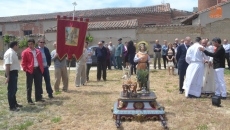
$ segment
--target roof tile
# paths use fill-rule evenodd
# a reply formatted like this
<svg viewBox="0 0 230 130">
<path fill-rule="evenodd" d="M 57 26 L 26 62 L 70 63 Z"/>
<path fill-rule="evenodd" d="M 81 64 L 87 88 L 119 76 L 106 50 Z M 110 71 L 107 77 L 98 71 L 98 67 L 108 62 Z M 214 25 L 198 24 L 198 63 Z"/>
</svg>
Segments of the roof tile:
<svg viewBox="0 0 230 130">
<path fill-rule="evenodd" d="M 133 19 L 131 20 L 115 21 L 110 21 L 94 22 L 89 22 L 88 26 L 88 30 L 100 30 L 115 29 L 119 29 L 136 28 L 138 26 L 138 22 L 137 19 Z M 48 29 L 45 31 L 46 33 L 51 32 L 56 32 L 57 28 L 57 26 L 53 27 L 49 29 Z"/>
<path fill-rule="evenodd" d="M 75 16 L 80 17 L 84 17 L 89 18 L 100 16 L 113 16 L 126 15 L 141 14 L 156 13 L 160 13 L 171 12 L 170 4 L 167 3 L 167 4 L 151 6 L 141 7 L 135 7 L 129 8 L 131 7 L 123 8 L 109 8 L 99 9 L 85 10 L 81 10 L 75 11 Z M 38 18 L 49 19 L 54 19 L 58 16 L 56 15 L 67 16 L 69 17 L 72 16 L 73 11 L 69 11 L 67 12 L 60 12 L 44 14 L 39 14 L 23 15 L 7 17 L 0 17 L 0 23 L 5 22 L 14 22 L 15 20 L 20 21 L 34 21 L 40 19 Z"/>
</svg>

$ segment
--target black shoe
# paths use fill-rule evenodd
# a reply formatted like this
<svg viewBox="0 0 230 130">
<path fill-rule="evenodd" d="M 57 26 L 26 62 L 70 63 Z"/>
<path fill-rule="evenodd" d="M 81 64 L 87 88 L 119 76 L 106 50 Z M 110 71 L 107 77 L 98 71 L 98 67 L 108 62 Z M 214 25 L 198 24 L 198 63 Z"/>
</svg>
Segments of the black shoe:
<svg viewBox="0 0 230 130">
<path fill-rule="evenodd" d="M 183 91 L 180 91 L 179 94 L 183 94 Z"/>
<path fill-rule="evenodd" d="M 10 111 L 14 111 L 17 112 L 21 109 L 19 109 L 15 107 L 14 108 L 10 108 Z"/>
<path fill-rule="evenodd" d="M 188 98 L 200 98 L 193 95 L 189 94 L 188 94 Z"/>
<path fill-rule="evenodd" d="M 15 105 L 16 108 L 19 108 L 24 107 L 22 105 L 18 104 Z"/>
<path fill-rule="evenodd" d="M 226 100 L 227 97 L 221 97 L 222 100 Z"/>
<path fill-rule="evenodd" d="M 35 103 L 31 101 L 28 101 L 28 104 L 31 105 L 35 105 Z"/>
<path fill-rule="evenodd" d="M 47 96 L 51 99 L 54 98 L 53 95 L 51 95 Z"/>
</svg>

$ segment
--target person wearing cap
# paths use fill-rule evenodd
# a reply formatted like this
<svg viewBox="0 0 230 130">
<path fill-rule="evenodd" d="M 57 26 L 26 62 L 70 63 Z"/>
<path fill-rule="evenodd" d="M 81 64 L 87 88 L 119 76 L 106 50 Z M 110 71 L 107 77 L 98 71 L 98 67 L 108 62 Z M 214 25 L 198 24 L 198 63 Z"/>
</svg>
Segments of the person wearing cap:
<svg viewBox="0 0 230 130">
<path fill-rule="evenodd" d="M 116 60 L 118 69 L 122 70 L 122 60 L 124 45 L 122 43 L 122 38 L 119 38 L 118 40 L 118 44 L 116 48 L 115 55 Z"/>
<path fill-rule="evenodd" d="M 97 81 L 100 81 L 101 80 L 101 74 L 103 78 L 104 81 L 106 81 L 106 65 L 107 49 L 103 46 L 103 42 L 105 41 L 100 41 L 102 42 L 98 42 L 98 47 L 95 51 L 95 54 L 97 58 Z M 102 75 L 101 73 L 101 71 L 103 71 Z"/>
</svg>

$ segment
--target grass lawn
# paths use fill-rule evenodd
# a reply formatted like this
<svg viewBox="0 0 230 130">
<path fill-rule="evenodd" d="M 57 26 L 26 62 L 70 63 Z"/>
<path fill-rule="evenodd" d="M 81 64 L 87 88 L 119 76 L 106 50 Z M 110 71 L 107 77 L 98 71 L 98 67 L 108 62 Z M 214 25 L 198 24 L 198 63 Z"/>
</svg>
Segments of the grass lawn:
<svg viewBox="0 0 230 130">
<path fill-rule="evenodd" d="M 75 71 L 70 71 L 69 92 L 63 92 L 54 94 L 55 98 L 51 100 L 47 98 L 48 96 L 46 92 L 44 84 L 43 85 L 44 97 L 46 101 L 45 103 L 38 103 L 34 106 L 28 105 L 26 99 L 26 87 L 25 83 L 26 79 L 25 74 L 22 70 L 19 74 L 19 78 L 17 96 L 18 102 L 24 106 L 19 112 L 10 112 L 8 108 L 7 93 L 7 88 L 4 82 L 4 72 L 0 70 L 0 130 L 10 129 L 11 130 L 22 130 L 26 129 L 33 130 L 92 130 L 116 130 L 115 122 L 112 118 L 111 108 L 119 96 L 119 94 L 122 89 L 122 80 L 120 79 L 122 76 L 122 71 L 112 70 L 107 72 L 107 82 L 102 81 L 98 82 L 96 80 L 96 71 L 90 71 L 90 82 L 85 86 L 76 88 L 74 83 L 75 77 Z M 229 118 L 230 120 L 230 96 L 226 100 L 222 100 L 222 107 L 216 107 L 212 106 L 210 97 L 204 97 L 197 99 L 188 99 L 178 93 L 178 76 L 169 76 L 166 70 L 151 71 L 150 77 L 151 83 L 150 82 L 151 90 L 155 92 L 157 96 L 157 100 L 161 105 L 165 107 L 167 121 L 169 129 L 174 130 L 225 130 L 230 129 Z M 128 121 L 123 123 L 120 129 L 131 130 L 153 130 L 164 129 L 161 125 L 160 121 L 149 121 L 140 123 L 135 121 L 129 122 Z M 225 79 L 228 91 L 230 84 L 230 70 L 225 70 Z M 54 71 L 50 71 L 51 75 L 51 84 L 54 84 Z"/>
</svg>

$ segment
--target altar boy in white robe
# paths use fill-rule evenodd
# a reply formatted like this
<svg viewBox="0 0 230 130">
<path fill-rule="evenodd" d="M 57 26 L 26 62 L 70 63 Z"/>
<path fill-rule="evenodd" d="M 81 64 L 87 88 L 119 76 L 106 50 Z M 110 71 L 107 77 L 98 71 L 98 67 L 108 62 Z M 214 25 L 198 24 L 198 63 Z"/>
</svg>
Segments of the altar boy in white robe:
<svg viewBox="0 0 230 130">
<path fill-rule="evenodd" d="M 186 71 L 186 79 L 184 83 L 183 89 L 185 90 L 185 96 L 189 98 L 196 98 L 200 97 L 201 93 L 201 91 L 203 84 L 204 66 L 204 56 L 205 56 L 198 48 L 203 46 L 201 45 L 200 44 L 201 38 L 197 36 L 196 41 L 187 51 L 186 56 L 186 61 L 189 65 Z"/>
<path fill-rule="evenodd" d="M 213 66 L 213 57 L 207 56 L 206 57 L 206 61 L 204 69 L 204 73 L 203 82 L 202 93 L 205 94 L 211 94 L 215 92 L 215 83 L 214 74 L 214 70 L 212 66 Z M 214 52 L 214 47 L 211 42 L 209 42 L 205 43 L 207 42 L 201 44 L 206 48 L 204 49 L 212 53 Z"/>
</svg>

